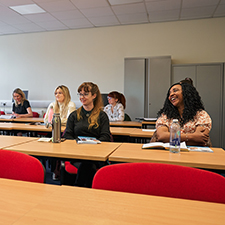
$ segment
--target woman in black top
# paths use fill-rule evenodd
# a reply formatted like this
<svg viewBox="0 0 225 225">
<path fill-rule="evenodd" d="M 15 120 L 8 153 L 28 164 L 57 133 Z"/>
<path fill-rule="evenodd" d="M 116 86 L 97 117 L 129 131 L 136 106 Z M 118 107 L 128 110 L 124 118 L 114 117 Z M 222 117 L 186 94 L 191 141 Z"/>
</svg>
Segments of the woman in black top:
<svg viewBox="0 0 225 225">
<path fill-rule="evenodd" d="M 67 121 L 66 132 L 65 130 L 64 137 L 67 139 L 77 139 L 78 136 L 83 136 L 94 137 L 101 141 L 110 141 L 109 120 L 107 114 L 103 110 L 103 104 L 101 95 L 99 89 L 97 85 L 91 82 L 83 82 L 78 89 L 78 95 L 82 104 L 80 108 L 70 114 Z M 101 166 L 102 162 L 90 161 L 83 161 L 79 163 L 72 162 L 72 164 L 78 167 L 78 172 L 75 184 L 76 186 L 91 187 L 93 178 L 97 168 Z"/>
<path fill-rule="evenodd" d="M 33 113 L 31 109 L 30 103 L 29 102 L 26 98 L 24 92 L 20 89 L 18 88 L 13 91 L 13 98 L 15 102 L 13 103 L 12 114 L 14 116 L 17 118 L 24 118 L 33 117 Z"/>
</svg>

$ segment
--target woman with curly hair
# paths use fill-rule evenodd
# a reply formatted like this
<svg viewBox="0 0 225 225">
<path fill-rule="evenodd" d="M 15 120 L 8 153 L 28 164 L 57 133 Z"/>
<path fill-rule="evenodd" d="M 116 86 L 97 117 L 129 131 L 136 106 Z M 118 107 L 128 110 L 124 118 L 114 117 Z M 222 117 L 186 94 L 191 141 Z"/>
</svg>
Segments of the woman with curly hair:
<svg viewBox="0 0 225 225">
<path fill-rule="evenodd" d="M 181 141 L 185 141 L 187 145 L 193 145 L 208 146 L 210 145 L 209 134 L 212 126 L 212 122 L 210 117 L 204 109 L 204 107 L 198 92 L 197 92 L 196 88 L 189 84 L 185 83 L 175 83 L 169 88 L 167 95 L 163 108 L 158 112 L 158 119 L 156 123 L 156 129 L 157 141 L 169 142 L 170 136 L 170 127 L 172 123 L 173 119 L 178 119 L 181 127 Z"/>
<path fill-rule="evenodd" d="M 101 141 L 110 141 L 111 139 L 109 127 L 109 120 L 107 114 L 102 110 L 103 106 L 102 97 L 100 93 L 99 89 L 97 85 L 91 82 L 85 82 L 79 86 L 78 91 L 78 95 L 82 104 L 82 106 L 75 111 L 71 113 L 68 119 L 66 129 L 64 136 L 67 139 L 77 139 L 78 136 L 94 137 Z M 102 162 L 85 160 L 75 160 L 70 163 L 79 169 L 76 178 L 75 185 L 82 187 L 92 187 L 92 181 L 97 169 L 104 165 Z"/>
</svg>

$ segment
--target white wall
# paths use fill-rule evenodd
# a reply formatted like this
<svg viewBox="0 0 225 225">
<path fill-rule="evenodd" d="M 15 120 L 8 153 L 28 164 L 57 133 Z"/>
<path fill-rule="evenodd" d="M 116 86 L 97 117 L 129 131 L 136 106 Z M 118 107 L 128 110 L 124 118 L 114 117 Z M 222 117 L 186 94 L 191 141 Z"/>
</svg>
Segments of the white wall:
<svg viewBox="0 0 225 225">
<path fill-rule="evenodd" d="M 29 90 L 29 100 L 54 100 L 53 94 L 55 87 L 61 84 L 67 85 L 70 89 L 73 101 L 77 100 L 76 92 L 79 85 L 84 81 L 92 81 L 98 84 L 101 92 L 106 93 L 113 90 L 117 90 L 123 92 L 124 80 L 124 57 L 139 57 L 171 55 L 173 63 L 177 64 L 184 63 L 192 63 L 225 62 L 225 18 L 212 19 L 194 20 L 174 22 L 109 27 L 62 31 L 0 36 L 0 76 L 1 80 L 0 85 L 1 94 L 0 101 L 5 99 L 10 100 L 13 89 L 17 87 Z"/>
</svg>

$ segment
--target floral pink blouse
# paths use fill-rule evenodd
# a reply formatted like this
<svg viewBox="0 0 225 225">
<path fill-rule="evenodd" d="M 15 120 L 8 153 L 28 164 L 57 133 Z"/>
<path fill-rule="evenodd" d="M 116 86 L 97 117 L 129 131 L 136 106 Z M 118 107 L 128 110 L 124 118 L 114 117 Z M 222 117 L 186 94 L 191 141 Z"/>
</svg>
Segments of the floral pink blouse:
<svg viewBox="0 0 225 225">
<path fill-rule="evenodd" d="M 181 127 L 181 134 L 188 133 L 194 133 L 196 129 L 197 126 L 201 126 L 208 129 L 210 132 L 212 125 L 212 121 L 210 117 L 206 111 L 202 110 L 203 111 L 198 111 L 195 116 L 193 121 L 190 121 L 183 125 L 183 127 Z M 164 114 L 163 114 L 157 119 L 156 124 L 156 129 L 162 126 L 167 126 L 169 129 L 172 123 L 172 119 L 167 119 L 167 116 Z"/>
</svg>

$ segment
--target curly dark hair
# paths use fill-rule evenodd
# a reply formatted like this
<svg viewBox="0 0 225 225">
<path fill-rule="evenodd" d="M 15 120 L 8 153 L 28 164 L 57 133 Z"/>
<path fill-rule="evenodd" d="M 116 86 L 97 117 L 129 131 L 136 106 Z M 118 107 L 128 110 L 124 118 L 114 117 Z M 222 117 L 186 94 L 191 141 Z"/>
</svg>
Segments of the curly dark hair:
<svg viewBox="0 0 225 225">
<path fill-rule="evenodd" d="M 180 125 L 182 126 L 189 121 L 193 120 L 195 115 L 199 111 L 204 110 L 204 106 L 200 96 L 198 92 L 195 87 L 189 84 L 185 83 L 174 83 L 169 89 L 167 93 L 167 96 L 165 100 L 163 108 L 157 113 L 158 117 L 161 116 L 162 113 L 166 115 L 168 119 L 177 119 L 180 121 Z M 181 85 L 182 89 L 183 98 L 184 106 L 183 117 L 181 118 L 177 108 L 169 101 L 170 89 L 176 85 Z"/>
</svg>

